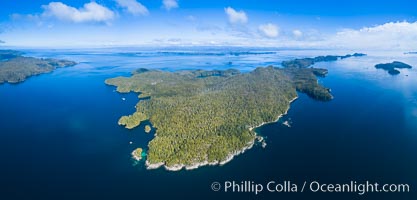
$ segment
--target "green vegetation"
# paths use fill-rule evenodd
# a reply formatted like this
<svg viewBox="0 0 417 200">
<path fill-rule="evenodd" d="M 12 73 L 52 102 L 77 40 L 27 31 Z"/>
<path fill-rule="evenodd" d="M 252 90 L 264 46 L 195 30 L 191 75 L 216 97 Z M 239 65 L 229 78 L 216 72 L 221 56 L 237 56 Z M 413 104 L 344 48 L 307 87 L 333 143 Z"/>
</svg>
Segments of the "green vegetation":
<svg viewBox="0 0 417 200">
<path fill-rule="evenodd" d="M 384 69 L 382 70 L 388 71 L 388 73 L 392 75 L 396 75 L 400 73 L 400 71 L 396 69 L 410 69 L 413 67 L 409 65 L 398 61 L 395 61 L 391 63 L 379 64 L 375 65 L 375 68 L 380 69 Z"/>
<path fill-rule="evenodd" d="M 132 115 L 126 116 L 121 117 L 119 120 L 118 124 L 121 125 L 125 125 L 126 128 L 131 129 L 136 127 L 140 125 L 140 122 L 147 120 L 148 118 L 144 113 L 140 112 L 136 112 Z"/>
<path fill-rule="evenodd" d="M 333 97 L 330 92 L 330 89 L 318 84 L 317 77 L 325 77 L 329 71 L 326 69 L 312 68 L 311 66 L 318 62 L 326 62 L 335 61 L 339 59 L 344 59 L 352 57 L 359 57 L 366 56 L 366 54 L 360 53 L 355 53 L 353 54 L 349 54 L 342 56 L 334 56 L 330 55 L 324 56 L 319 56 L 312 58 L 308 58 L 296 59 L 282 62 L 283 70 L 290 78 L 297 90 L 297 91 L 305 93 L 310 97 L 314 99 L 324 101 L 330 101 Z"/>
<path fill-rule="evenodd" d="M 143 150 L 142 148 L 139 148 L 135 149 L 132 153 L 133 158 L 134 158 L 139 161 L 140 159 L 141 161 L 142 157 Z"/>
<path fill-rule="evenodd" d="M 148 125 L 145 126 L 145 131 L 146 133 L 150 133 L 151 129 L 152 128 Z"/>
<path fill-rule="evenodd" d="M 315 62 L 333 60 L 335 57 L 325 57 L 298 59 L 283 64 L 284 68 L 266 67 L 260 67 L 249 73 L 241 73 L 237 70 L 218 70 L 208 71 L 200 70 L 169 72 L 145 69 L 139 69 L 132 72 L 132 77 L 119 77 L 108 79 L 104 83 L 117 87 L 117 91 L 124 93 L 133 92 L 139 93 L 140 100 L 136 106 L 136 112 L 132 115 L 120 117 L 119 123 L 127 128 L 133 128 L 139 125 L 141 121 L 149 120 L 156 132 L 154 139 L 148 145 L 147 164 L 157 166 L 161 163 L 168 167 L 191 166 L 202 163 L 217 163 L 227 160 L 232 155 L 240 152 L 249 147 L 254 143 L 256 136 L 253 128 L 264 123 L 276 121 L 279 116 L 286 112 L 289 107 L 290 101 L 297 97 L 296 91 L 303 92 L 314 99 L 326 101 L 332 99 L 329 89 L 318 84 L 316 76 L 324 76 L 329 72 L 325 69 L 307 68 Z"/>
<path fill-rule="evenodd" d="M 325 69 L 309 68 L 295 68 L 289 67 L 282 70 L 289 76 L 297 91 L 305 93 L 310 97 L 317 100 L 324 101 L 330 101 L 333 97 L 330 92 L 330 89 L 318 84 L 316 76 L 324 77 L 329 71 Z"/>
<path fill-rule="evenodd" d="M 224 161 L 231 154 L 249 146 L 254 142 L 255 134 L 249 127 L 253 127 L 265 122 L 275 121 L 279 115 L 285 113 L 289 106 L 289 101 L 297 96 L 296 91 L 290 80 L 283 71 L 272 67 L 259 68 L 249 73 L 224 76 L 211 76 L 201 77 L 202 70 L 173 72 L 152 71 L 136 74 L 129 78 L 121 77 L 106 80 L 107 84 L 117 86 L 118 91 L 131 92 L 129 91 L 150 93 L 150 99 L 138 101 L 136 113 L 141 113 L 148 117 L 156 131 L 156 137 L 149 143 L 148 162 L 152 164 L 163 162 L 168 166 L 181 164 L 190 165 L 207 161 L 212 162 Z"/>
<path fill-rule="evenodd" d="M 226 70 L 215 70 L 211 71 L 197 70 L 196 73 L 199 73 L 199 77 L 204 78 L 204 77 L 215 76 L 220 76 L 227 77 L 235 75 L 240 74 L 240 71 L 235 69 L 230 69 Z"/>
<path fill-rule="evenodd" d="M 339 59 L 344 59 L 352 57 L 357 57 L 366 56 L 366 54 L 360 53 L 354 53 L 353 55 L 349 54 L 342 56 L 335 56 L 331 55 L 323 56 L 319 56 L 312 58 L 294 59 L 295 60 L 285 61 L 282 62 L 282 66 L 286 68 L 290 67 L 293 68 L 305 68 L 309 67 L 318 62 L 324 62 L 335 61 Z"/>
<path fill-rule="evenodd" d="M 14 83 L 22 82 L 28 77 L 41 74 L 50 72 L 58 68 L 72 66 L 74 66 L 76 63 L 72 61 L 52 59 L 41 59 L 30 57 L 24 57 L 21 52 L 9 50 L 0 50 L 0 84 L 5 82 Z"/>
</svg>

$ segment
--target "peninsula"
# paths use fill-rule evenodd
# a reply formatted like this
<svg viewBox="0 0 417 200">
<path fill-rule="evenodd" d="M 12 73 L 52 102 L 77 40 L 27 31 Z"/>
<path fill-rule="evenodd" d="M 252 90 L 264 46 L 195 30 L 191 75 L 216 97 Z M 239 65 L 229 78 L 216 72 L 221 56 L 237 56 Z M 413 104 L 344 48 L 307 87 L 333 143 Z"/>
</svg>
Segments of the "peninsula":
<svg viewBox="0 0 417 200">
<path fill-rule="evenodd" d="M 73 66 L 77 64 L 76 62 L 65 60 L 36 58 L 30 57 L 25 57 L 22 52 L 10 50 L 0 50 L 0 84 L 5 82 L 14 83 L 18 83 L 24 81 L 28 77 L 50 72 L 58 68 Z"/>
<path fill-rule="evenodd" d="M 267 123 L 276 122 L 289 108 L 291 102 L 297 98 L 297 91 L 305 93 L 312 98 L 323 101 L 332 100 L 330 90 L 317 83 L 317 76 L 324 76 L 329 72 L 325 69 L 311 68 L 311 59 L 305 59 L 308 64 L 283 64 L 283 67 L 259 67 L 248 73 L 241 73 L 237 70 L 194 70 L 170 72 L 146 69 L 139 69 L 132 72 L 132 77 L 118 77 L 105 80 L 106 84 L 117 87 L 117 91 L 122 93 L 135 92 L 139 94 L 140 101 L 136 104 L 136 112 L 132 115 L 120 117 L 119 124 L 131 129 L 137 127 L 142 121 L 149 120 L 155 130 L 155 137 L 149 142 L 146 164 L 148 169 L 153 169 L 162 166 L 169 170 L 194 169 L 200 166 L 224 164 L 237 155 L 252 147 L 257 137 L 253 129 Z M 312 63 L 326 61 L 327 56 L 323 59 L 313 58 Z M 300 58 L 287 63 L 305 63 Z"/>
</svg>

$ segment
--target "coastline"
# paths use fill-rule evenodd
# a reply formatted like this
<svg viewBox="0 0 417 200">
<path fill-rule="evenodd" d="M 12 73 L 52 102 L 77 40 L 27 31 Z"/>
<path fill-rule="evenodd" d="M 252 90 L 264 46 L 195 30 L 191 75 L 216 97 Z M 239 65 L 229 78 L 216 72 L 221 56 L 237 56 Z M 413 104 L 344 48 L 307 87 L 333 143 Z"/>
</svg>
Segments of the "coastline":
<svg viewBox="0 0 417 200">
<path fill-rule="evenodd" d="M 179 171 L 183 169 L 184 168 L 187 170 L 191 170 L 196 169 L 200 167 L 209 165 L 210 166 L 220 165 L 220 166 L 224 165 L 232 160 L 233 160 L 234 156 L 236 156 L 243 153 L 247 150 L 251 149 L 253 146 L 255 142 L 253 141 L 247 144 L 249 145 L 239 150 L 229 154 L 226 158 L 225 160 L 221 161 L 208 162 L 207 160 L 202 162 L 196 163 L 194 163 L 191 165 L 180 164 L 172 166 L 166 166 L 165 163 L 161 162 L 153 164 L 150 164 L 148 160 L 145 163 L 146 169 L 150 170 L 155 169 L 157 169 L 163 166 L 167 171 Z"/>
<path fill-rule="evenodd" d="M 142 158 L 135 155 L 134 155 L 133 151 L 131 154 L 134 159 L 138 161 L 140 161 Z"/>
<path fill-rule="evenodd" d="M 191 170 L 196 169 L 200 167 L 209 165 L 210 166 L 219 165 L 221 166 L 226 164 L 231 161 L 234 157 L 243 153 L 247 150 L 251 149 L 255 143 L 256 137 L 256 131 L 255 134 L 255 139 L 248 143 L 248 145 L 239 150 L 233 152 L 228 155 L 225 160 L 221 161 L 208 162 L 207 160 L 202 162 L 194 163 L 192 165 L 178 164 L 170 167 L 166 166 L 164 162 L 154 163 L 155 164 L 150 164 L 148 160 L 146 160 L 145 165 L 147 170 L 157 169 L 164 165 L 165 170 L 172 171 L 179 171 L 183 169 L 184 168 L 187 170 Z M 279 115 L 276 120 L 268 122 L 263 122 L 260 124 L 256 126 L 250 127 L 249 130 L 251 131 L 266 124 L 274 123 L 278 122 L 281 117 L 287 114 L 291 106 L 291 103 L 298 99 L 298 95 L 289 101 L 289 103 L 288 107 L 285 112 Z"/>
<path fill-rule="evenodd" d="M 262 126 L 266 124 L 274 123 L 278 122 L 281 117 L 287 114 L 290 108 L 290 104 L 296 100 L 297 98 L 298 100 L 298 96 L 295 97 L 289 101 L 289 105 L 285 112 L 284 113 L 279 115 L 276 120 L 268 122 L 263 122 L 259 125 L 252 127 L 249 128 L 250 132 L 251 131 Z"/>
</svg>

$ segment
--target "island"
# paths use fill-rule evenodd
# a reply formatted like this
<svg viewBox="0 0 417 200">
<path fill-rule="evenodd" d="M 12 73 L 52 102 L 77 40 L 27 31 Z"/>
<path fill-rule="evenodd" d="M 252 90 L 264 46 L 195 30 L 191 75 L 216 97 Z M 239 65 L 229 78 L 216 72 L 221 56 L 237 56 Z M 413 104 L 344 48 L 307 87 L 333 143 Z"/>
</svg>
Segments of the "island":
<svg viewBox="0 0 417 200">
<path fill-rule="evenodd" d="M 145 133 L 150 133 L 151 129 L 152 128 L 148 125 L 146 125 L 145 128 Z"/>
<path fill-rule="evenodd" d="M 233 69 L 225 70 L 190 70 L 171 72 L 147 69 L 140 69 L 133 71 L 131 77 L 118 77 L 105 80 L 106 85 L 115 86 L 119 93 L 137 92 L 140 99 L 136 106 L 136 112 L 132 115 L 120 117 L 119 124 L 131 129 L 139 126 L 142 121 L 149 120 L 155 130 L 155 136 L 149 143 L 146 163 L 147 169 L 154 169 L 163 166 L 168 170 L 194 169 L 206 165 L 222 165 L 230 161 L 233 157 L 242 153 L 251 148 L 260 136 L 256 135 L 255 128 L 265 124 L 275 122 L 288 111 L 291 102 L 298 97 L 297 91 L 305 93 L 312 98 L 322 101 L 327 101 L 333 99 L 329 89 L 319 84 L 316 77 L 326 76 L 328 70 L 311 67 L 310 59 L 303 59 L 310 64 L 283 65 L 283 67 L 259 67 L 249 73 L 242 73 L 238 70 Z M 314 62 L 326 61 L 325 59 L 313 59 Z M 290 62 L 301 62 L 299 60 Z"/>
<path fill-rule="evenodd" d="M 378 69 L 382 69 L 386 71 L 391 75 L 396 75 L 400 74 L 400 71 L 397 69 L 410 69 L 413 67 L 409 65 L 402 62 L 396 61 L 395 61 L 391 63 L 379 64 L 375 65 L 375 68 Z"/>
<path fill-rule="evenodd" d="M 142 154 L 144 153 L 142 148 L 137 148 L 132 152 L 132 156 L 135 160 L 139 161 L 141 160 L 143 156 Z"/>
<path fill-rule="evenodd" d="M 339 59 L 344 59 L 352 57 L 359 57 L 366 56 L 366 54 L 360 53 L 355 53 L 353 54 L 349 54 L 342 56 L 326 55 L 328 56 L 319 56 L 311 58 L 307 58 L 297 59 L 287 61 L 283 61 L 281 65 L 284 67 L 305 68 L 311 66 L 316 63 L 319 62 L 325 62 L 336 61 Z"/>
<path fill-rule="evenodd" d="M 74 66 L 78 63 L 66 60 L 46 58 L 46 59 L 43 58 L 25 57 L 22 52 L 10 50 L 0 50 L 0 84 L 5 82 L 12 83 L 16 83 L 23 82 L 26 78 L 37 75 L 50 72 L 58 68 Z"/>
</svg>

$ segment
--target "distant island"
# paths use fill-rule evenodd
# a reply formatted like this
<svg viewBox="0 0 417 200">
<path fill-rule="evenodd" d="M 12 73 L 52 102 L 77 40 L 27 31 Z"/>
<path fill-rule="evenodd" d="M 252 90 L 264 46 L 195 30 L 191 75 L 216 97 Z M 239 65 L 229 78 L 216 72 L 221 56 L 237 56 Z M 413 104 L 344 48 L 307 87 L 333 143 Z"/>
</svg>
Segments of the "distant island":
<svg viewBox="0 0 417 200">
<path fill-rule="evenodd" d="M 410 69 L 413 67 L 409 65 L 402 62 L 396 61 L 395 61 L 391 63 L 379 64 L 375 65 L 375 68 L 380 69 L 384 69 L 382 70 L 388 71 L 389 74 L 394 75 L 400 74 L 400 71 L 396 69 Z"/>
<path fill-rule="evenodd" d="M 14 83 L 18 83 L 24 81 L 28 77 L 50 72 L 58 68 L 73 66 L 77 64 L 76 62 L 65 60 L 36 58 L 30 57 L 25 57 L 22 52 L 10 50 L 0 50 L 0 84 L 5 82 Z"/>
<path fill-rule="evenodd" d="M 242 153 L 253 146 L 256 139 L 261 140 L 256 134 L 254 129 L 267 123 L 275 122 L 288 111 L 291 102 L 297 98 L 297 91 L 305 93 L 312 98 L 322 101 L 327 101 L 333 98 L 329 89 L 317 83 L 317 76 L 324 76 L 329 72 L 325 69 L 320 69 L 309 67 L 316 62 L 331 61 L 336 57 L 322 57 L 299 59 L 283 62 L 283 67 L 259 67 L 248 73 L 242 73 L 238 70 L 233 69 L 225 70 L 193 70 L 170 72 L 146 69 L 141 68 L 132 72 L 132 77 L 118 77 L 105 80 L 106 84 L 117 87 L 117 91 L 123 93 L 134 92 L 139 93 L 140 100 L 136 106 L 136 112 L 132 115 L 120 117 L 119 124 L 131 129 L 139 126 L 141 122 L 149 120 L 155 130 L 155 136 L 149 143 L 146 165 L 149 170 L 163 166 L 169 170 L 194 169 L 200 166 L 223 164 L 228 162 L 236 155 Z M 337 56 L 336 60 L 343 57 L 352 57 L 351 56 Z M 138 156 L 138 151 L 133 153 Z"/>
<path fill-rule="evenodd" d="M 403 54 L 417 54 L 417 52 L 406 52 Z"/>
<path fill-rule="evenodd" d="M 339 59 L 344 59 L 352 57 L 359 57 L 366 56 L 366 54 L 360 53 L 356 53 L 352 54 L 349 54 L 342 56 L 326 55 L 328 56 L 319 56 L 311 58 L 294 59 L 294 60 L 287 61 L 283 61 L 282 64 L 283 67 L 288 67 L 305 68 L 310 66 L 318 62 L 323 62 L 336 61 Z"/>
</svg>

